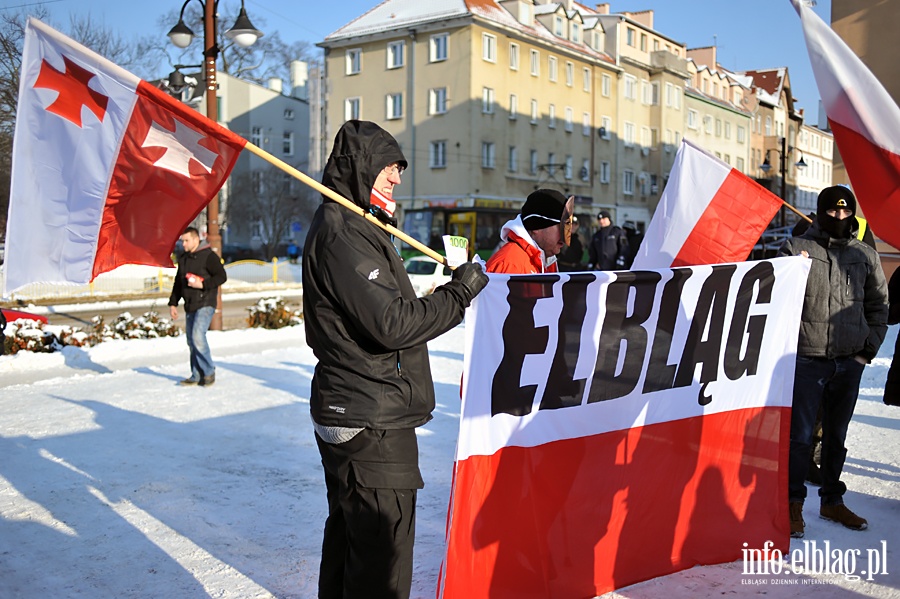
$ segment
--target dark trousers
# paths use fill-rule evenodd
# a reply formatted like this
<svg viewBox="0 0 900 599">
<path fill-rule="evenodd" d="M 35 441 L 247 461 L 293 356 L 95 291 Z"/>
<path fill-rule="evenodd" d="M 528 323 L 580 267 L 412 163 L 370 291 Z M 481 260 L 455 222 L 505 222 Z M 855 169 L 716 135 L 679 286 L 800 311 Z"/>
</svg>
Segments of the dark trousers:
<svg viewBox="0 0 900 599">
<path fill-rule="evenodd" d="M 410 596 L 415 528 L 416 490 L 424 486 L 418 467 L 417 441 L 414 429 L 392 430 L 375 430 L 365 429 L 349 441 L 339 444 L 328 444 L 315 435 L 324 467 L 329 512 L 325 525 L 319 581 L 319 599 L 349 599 L 366 598 L 405 599 Z"/>
<path fill-rule="evenodd" d="M 791 422 L 789 470 L 789 501 L 804 501 L 807 491 L 805 485 L 810 459 L 810 448 L 818 411 L 821 405 L 822 413 L 822 436 L 821 463 L 822 485 L 819 491 L 821 505 L 842 504 L 846 486 L 840 479 L 846 455 L 845 441 L 849 424 L 855 408 L 861 377 L 865 366 L 851 357 L 828 359 L 797 356 Z"/>
</svg>

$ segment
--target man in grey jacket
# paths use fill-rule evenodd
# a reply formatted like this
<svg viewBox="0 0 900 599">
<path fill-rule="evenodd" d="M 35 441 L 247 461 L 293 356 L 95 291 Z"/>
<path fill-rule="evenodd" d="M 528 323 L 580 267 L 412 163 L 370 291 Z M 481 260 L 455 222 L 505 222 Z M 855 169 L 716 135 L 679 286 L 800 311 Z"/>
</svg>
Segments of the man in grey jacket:
<svg viewBox="0 0 900 599">
<path fill-rule="evenodd" d="M 847 451 L 844 445 L 849 424 L 855 408 L 861 377 L 866 363 L 876 356 L 887 330 L 887 285 L 878 255 L 872 247 L 856 239 L 856 199 L 848 187 L 832 186 L 819 193 L 816 219 L 804 235 L 786 240 L 780 250 L 780 255 L 804 255 L 812 261 L 807 284 L 799 334 L 791 420 L 789 475 L 789 505 L 791 537 L 803 538 L 805 525 L 802 512 L 807 490 L 804 483 L 809 465 L 809 449 L 818 410 L 821 404 L 823 432 L 821 458 L 820 517 L 856 530 L 867 529 L 868 522 L 843 505 L 846 486 L 840 479 Z"/>
</svg>

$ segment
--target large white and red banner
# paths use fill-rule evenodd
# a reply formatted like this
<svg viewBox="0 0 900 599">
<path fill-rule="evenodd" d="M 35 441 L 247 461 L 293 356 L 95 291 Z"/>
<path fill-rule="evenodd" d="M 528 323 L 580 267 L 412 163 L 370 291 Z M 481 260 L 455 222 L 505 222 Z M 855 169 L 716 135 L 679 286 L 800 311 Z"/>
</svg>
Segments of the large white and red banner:
<svg viewBox="0 0 900 599">
<path fill-rule="evenodd" d="M 437 594 L 445 599 L 514 598 L 585 598 L 699 564 L 721 563 L 741 558 L 743 548 L 762 548 L 767 540 L 783 551 L 788 550 L 787 466 L 790 411 L 797 339 L 809 260 L 796 258 L 650 271 L 575 273 L 540 275 L 493 275 L 468 315 L 461 425 L 448 518 L 447 547 Z"/>
<path fill-rule="evenodd" d="M 87 283 L 99 274 L 126 263 L 171 266 L 170 255 L 179 236 L 222 186 L 246 141 L 121 68 L 33 18 L 26 26 L 13 152 L 10 206 L 6 237 L 5 292 L 10 292 L 32 282 Z"/>
<path fill-rule="evenodd" d="M 900 137 L 900 107 L 861 60 L 831 28 L 802 0 L 792 0 L 800 17 L 810 59 L 817 85 L 828 120 L 858 202 L 874 233 L 896 248 L 900 248 Z"/>
<path fill-rule="evenodd" d="M 677 152 L 669 178 L 634 261 L 632 270 L 651 269 L 741 261 L 746 259 L 763 232 L 783 203 L 781 199 L 739 171 L 690 142 L 683 140 Z"/>
</svg>

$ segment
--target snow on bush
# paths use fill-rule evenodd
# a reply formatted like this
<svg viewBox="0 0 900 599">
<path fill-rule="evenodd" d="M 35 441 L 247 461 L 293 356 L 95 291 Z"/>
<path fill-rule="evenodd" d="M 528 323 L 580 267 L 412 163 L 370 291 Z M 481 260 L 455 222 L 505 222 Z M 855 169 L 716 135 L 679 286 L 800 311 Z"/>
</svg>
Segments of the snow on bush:
<svg viewBox="0 0 900 599">
<path fill-rule="evenodd" d="M 64 346 L 90 347 L 107 340 L 120 339 L 142 339 L 179 336 L 182 330 L 169 319 L 160 317 L 158 313 L 150 311 L 137 318 L 126 312 L 117 317 L 111 324 L 106 324 L 101 316 L 93 317 L 90 329 L 86 331 L 78 327 L 48 325 L 37 321 L 21 319 L 9 323 L 6 328 L 6 336 L 4 347 L 4 354 L 14 354 L 19 351 L 48 352 L 60 351 Z"/>
<path fill-rule="evenodd" d="M 267 329 L 277 329 L 289 326 L 297 325 L 302 323 L 302 311 L 300 308 L 293 310 L 280 298 L 264 298 L 259 300 L 255 306 L 249 307 L 248 326 L 253 327 L 259 327 Z"/>
</svg>

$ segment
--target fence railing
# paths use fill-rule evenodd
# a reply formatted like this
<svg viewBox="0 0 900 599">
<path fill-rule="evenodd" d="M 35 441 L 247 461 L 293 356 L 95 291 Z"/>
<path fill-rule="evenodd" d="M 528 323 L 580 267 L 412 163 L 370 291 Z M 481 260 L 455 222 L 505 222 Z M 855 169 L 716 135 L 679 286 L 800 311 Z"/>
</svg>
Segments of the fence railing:
<svg viewBox="0 0 900 599">
<path fill-rule="evenodd" d="M 136 265 L 126 265 L 109 272 L 98 275 L 93 282 L 87 285 L 76 285 L 53 283 L 37 283 L 26 286 L 11 294 L 11 300 L 71 299 L 98 298 L 107 296 L 160 294 L 171 292 L 177 270 L 173 268 L 164 268 Z M 238 290 L 250 287 L 265 286 L 292 286 L 301 284 L 301 265 L 287 260 L 275 258 L 270 262 L 255 260 L 242 260 L 224 265 L 229 278 L 222 290 Z"/>
</svg>

